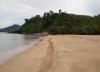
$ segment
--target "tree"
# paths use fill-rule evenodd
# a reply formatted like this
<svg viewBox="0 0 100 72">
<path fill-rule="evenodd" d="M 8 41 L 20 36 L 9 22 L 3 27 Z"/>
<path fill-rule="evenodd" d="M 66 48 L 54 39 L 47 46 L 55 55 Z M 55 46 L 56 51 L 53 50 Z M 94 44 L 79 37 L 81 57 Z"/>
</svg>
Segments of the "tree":
<svg viewBox="0 0 100 72">
<path fill-rule="evenodd" d="M 49 33 L 52 34 L 87 34 L 85 35 L 90 34 L 100 34 L 100 15 L 95 16 L 93 17 L 85 15 L 67 14 L 69 13 L 63 12 L 62 12 L 61 8 L 58 13 L 56 13 L 50 10 L 49 12 L 45 12 L 43 16 L 42 17 L 39 15 L 37 15 L 29 19 L 25 19 L 25 23 L 23 25 L 17 32 L 22 33 L 33 33 L 44 32 L 44 31 Z"/>
</svg>

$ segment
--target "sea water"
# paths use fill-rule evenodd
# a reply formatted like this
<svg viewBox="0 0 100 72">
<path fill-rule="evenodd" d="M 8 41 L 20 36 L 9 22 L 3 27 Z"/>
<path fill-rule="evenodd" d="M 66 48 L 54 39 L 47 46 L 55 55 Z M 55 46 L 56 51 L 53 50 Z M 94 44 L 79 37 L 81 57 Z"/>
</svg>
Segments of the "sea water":
<svg viewBox="0 0 100 72">
<path fill-rule="evenodd" d="M 31 35 L 18 34 L 4 33 L 0 33 L 0 64 L 2 64 L 7 61 L 7 60 L 13 56 L 18 54 L 19 53 L 20 53 L 29 48 L 33 45 L 37 43 L 39 40 L 39 38 L 35 36 Z"/>
</svg>

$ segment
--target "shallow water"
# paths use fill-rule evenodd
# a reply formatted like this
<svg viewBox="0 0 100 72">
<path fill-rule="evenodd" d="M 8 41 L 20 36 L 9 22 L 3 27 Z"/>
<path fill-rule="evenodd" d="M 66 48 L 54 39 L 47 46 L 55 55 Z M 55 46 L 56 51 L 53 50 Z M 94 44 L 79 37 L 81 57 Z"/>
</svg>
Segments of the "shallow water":
<svg viewBox="0 0 100 72">
<path fill-rule="evenodd" d="M 38 42 L 39 39 L 36 37 L 31 35 L 17 34 L 4 33 L 0 33 L 0 64 L 2 64 L 10 58 L 15 55 L 29 48 L 34 44 Z"/>
</svg>

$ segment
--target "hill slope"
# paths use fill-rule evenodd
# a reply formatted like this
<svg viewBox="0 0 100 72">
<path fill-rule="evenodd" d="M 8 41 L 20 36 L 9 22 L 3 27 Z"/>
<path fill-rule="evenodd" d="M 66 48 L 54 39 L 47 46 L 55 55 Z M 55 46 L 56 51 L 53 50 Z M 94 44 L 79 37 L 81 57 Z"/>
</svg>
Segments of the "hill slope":
<svg viewBox="0 0 100 72">
<path fill-rule="evenodd" d="M 5 28 L 0 29 L 0 32 L 13 32 L 17 31 L 20 27 L 21 26 L 16 24 Z"/>
<path fill-rule="evenodd" d="M 93 34 L 100 34 L 100 15 L 94 16 L 95 17 L 90 16 L 82 15 L 69 14 L 65 12 L 62 12 L 60 9 L 58 13 L 56 13 L 52 11 L 44 13 L 45 14 L 41 17 L 40 15 L 37 15 L 29 19 L 25 19 L 25 24 L 16 32 L 22 33 L 26 33 L 24 34 L 29 33 L 35 33 L 46 32 L 52 34 L 86 34 L 84 35 Z"/>
</svg>

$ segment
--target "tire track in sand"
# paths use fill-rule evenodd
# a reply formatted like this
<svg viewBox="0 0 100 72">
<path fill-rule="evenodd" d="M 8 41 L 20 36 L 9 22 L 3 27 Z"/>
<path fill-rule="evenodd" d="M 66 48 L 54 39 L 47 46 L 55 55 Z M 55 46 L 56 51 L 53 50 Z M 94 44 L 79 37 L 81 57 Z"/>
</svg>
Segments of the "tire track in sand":
<svg viewBox="0 0 100 72">
<path fill-rule="evenodd" d="M 38 72 L 48 72 L 52 66 L 53 62 L 53 58 L 54 52 L 53 42 L 52 41 L 51 42 L 52 38 L 49 38 L 48 41 L 49 44 L 47 48 L 47 52 L 45 53 L 47 53 L 43 60 L 41 66 L 40 64 L 40 68 Z"/>
</svg>

